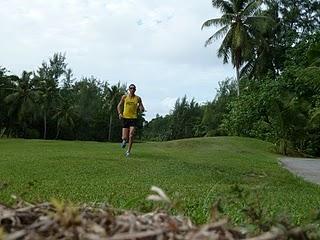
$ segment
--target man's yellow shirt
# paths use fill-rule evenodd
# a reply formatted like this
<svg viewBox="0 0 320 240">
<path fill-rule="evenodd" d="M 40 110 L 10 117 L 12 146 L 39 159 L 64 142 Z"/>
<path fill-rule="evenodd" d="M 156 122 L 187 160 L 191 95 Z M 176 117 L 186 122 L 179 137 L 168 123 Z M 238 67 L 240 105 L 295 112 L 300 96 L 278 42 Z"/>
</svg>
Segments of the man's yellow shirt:
<svg viewBox="0 0 320 240">
<path fill-rule="evenodd" d="M 124 106 L 123 117 L 127 119 L 135 119 L 137 118 L 137 114 L 139 103 L 140 97 L 136 96 L 131 97 L 128 95 L 127 95 L 124 100 Z"/>
</svg>

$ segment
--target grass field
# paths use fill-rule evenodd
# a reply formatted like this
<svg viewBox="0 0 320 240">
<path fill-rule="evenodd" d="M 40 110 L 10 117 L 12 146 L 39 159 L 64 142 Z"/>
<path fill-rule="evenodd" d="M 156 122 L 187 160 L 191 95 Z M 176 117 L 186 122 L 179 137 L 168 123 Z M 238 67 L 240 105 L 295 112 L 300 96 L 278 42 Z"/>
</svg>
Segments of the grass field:
<svg viewBox="0 0 320 240">
<path fill-rule="evenodd" d="M 149 211 L 154 205 L 144 199 L 150 192 L 150 187 L 154 185 L 164 189 L 171 198 L 181 203 L 179 209 L 199 223 L 206 221 L 208 217 L 208 209 L 218 198 L 222 198 L 222 210 L 236 222 L 241 222 L 245 220 L 242 210 L 245 206 L 244 201 L 236 198 L 236 193 L 233 189 L 237 186 L 250 193 L 245 200 L 254 205 L 257 201 L 266 212 L 266 216 L 272 216 L 284 213 L 290 214 L 297 223 L 303 222 L 310 214 L 314 210 L 320 207 L 320 187 L 304 181 L 281 168 L 277 160 L 277 155 L 271 153 L 272 144 L 248 138 L 224 137 L 218 138 L 204 138 L 155 143 L 151 142 L 135 144 L 132 156 L 127 160 L 123 155 L 124 151 L 120 148 L 119 144 L 91 142 L 27 140 L 17 139 L 0 140 L 0 202 L 11 204 L 13 200 L 10 196 L 14 194 L 32 202 L 45 201 L 55 198 L 62 199 L 67 199 L 77 203 L 106 202 L 117 208 L 132 209 L 143 211 Z"/>
</svg>

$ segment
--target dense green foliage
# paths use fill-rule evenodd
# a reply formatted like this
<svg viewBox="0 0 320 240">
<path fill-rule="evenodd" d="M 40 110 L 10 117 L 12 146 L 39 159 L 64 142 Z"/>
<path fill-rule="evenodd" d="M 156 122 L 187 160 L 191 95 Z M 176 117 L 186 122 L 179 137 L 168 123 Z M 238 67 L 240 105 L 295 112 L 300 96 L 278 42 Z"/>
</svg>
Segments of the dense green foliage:
<svg viewBox="0 0 320 240">
<path fill-rule="evenodd" d="M 248 136 L 257 137 L 275 142 L 278 144 L 280 152 L 286 154 L 288 147 L 312 155 L 320 155 L 320 126 L 318 116 L 319 109 L 320 75 L 320 68 L 314 65 L 314 60 L 310 61 L 310 50 L 314 48 L 320 39 L 320 35 L 302 41 L 289 53 L 282 74 L 274 78 L 267 77 L 259 79 L 259 81 L 247 81 L 246 88 L 242 95 L 235 101 L 230 101 L 230 111 L 223 121 L 223 125 L 228 133 L 243 136 Z"/>
<path fill-rule="evenodd" d="M 320 54 L 320 18 L 319 11 L 320 3 L 316 1 L 293 1 L 289 0 L 265 1 L 264 8 L 260 8 L 258 1 L 234 0 L 212 0 L 213 6 L 219 8 L 223 14 L 221 18 L 211 19 L 205 22 L 203 26 L 219 25 L 224 26 L 207 40 L 206 44 L 219 37 L 225 37 L 218 51 L 218 56 L 223 57 L 226 63 L 230 57 L 235 68 L 241 68 L 239 79 L 235 80 L 229 79 L 220 82 L 217 94 L 213 101 L 201 106 L 198 121 L 189 120 L 195 129 L 193 137 L 203 136 L 235 135 L 259 138 L 270 141 L 276 144 L 279 152 L 285 154 L 296 153 L 320 156 Z M 174 121 L 178 117 L 176 111 L 172 111 L 168 116 L 156 118 L 147 125 L 145 136 L 151 139 L 174 139 L 189 137 Z M 256 20 L 264 17 L 269 20 L 256 22 L 256 26 L 242 25 L 241 21 L 252 20 Z M 191 110 L 180 106 L 181 102 L 177 102 L 175 108 L 180 108 L 188 114 Z M 264 31 L 254 31 L 257 26 Z M 172 135 L 172 131 L 179 131 L 179 134 Z M 273 25 L 265 24 L 272 19 Z M 237 52 L 240 54 L 236 60 Z"/>
<path fill-rule="evenodd" d="M 312 211 L 319 207 L 320 201 L 320 187 L 314 184 L 308 183 L 285 170 L 278 163 L 278 156 L 271 153 L 272 144 L 250 138 L 228 137 L 217 137 L 213 138 L 201 138 L 163 142 L 152 142 L 136 144 L 130 160 L 124 157 L 124 151 L 118 144 L 80 141 L 70 141 L 7 139 L 0 140 L 0 202 L 13 203 L 12 194 L 32 202 L 40 202 L 56 198 L 80 203 L 99 202 L 106 202 L 117 208 L 132 209 L 144 211 L 150 211 L 154 206 L 146 200 L 152 185 L 162 188 L 175 203 L 178 209 L 198 222 L 206 222 L 211 206 L 217 199 L 221 198 L 222 208 L 223 213 L 231 217 L 234 222 L 243 223 L 248 221 L 244 212 L 248 206 L 242 200 L 247 202 L 258 211 L 263 210 L 263 215 L 267 218 L 286 213 L 292 216 L 295 222 L 300 223 L 307 220 Z M 239 199 L 238 193 L 246 197 Z"/>
<path fill-rule="evenodd" d="M 65 55 L 59 53 L 54 55 L 48 62 L 43 62 L 36 72 L 23 72 L 21 77 L 12 75 L 8 75 L 6 69 L 0 68 L 0 136 L 32 138 L 56 139 L 97 140 L 119 141 L 121 132 L 121 125 L 116 110 L 116 106 L 120 99 L 125 92 L 126 86 L 119 84 L 110 86 L 107 81 L 102 82 L 93 77 L 84 77 L 77 81 L 73 77 L 72 69 L 67 68 Z M 144 120 L 144 118 L 140 115 L 139 122 L 141 126 Z"/>
<path fill-rule="evenodd" d="M 236 69 L 237 78 L 221 81 L 216 95 L 211 102 L 201 105 L 192 100 L 188 101 L 186 96 L 178 99 L 174 107 L 168 115 L 157 117 L 145 124 L 143 116 L 139 116 L 139 125 L 145 127 L 143 132 L 139 130 L 138 135 L 145 139 L 158 141 L 207 136 L 234 135 L 259 138 L 275 143 L 280 153 L 287 154 L 293 151 L 303 154 L 320 156 L 320 46 L 320 26 L 319 1 L 287 0 L 213 0 L 211 4 L 222 12 L 221 17 L 205 21 L 203 27 L 217 26 L 222 27 L 206 41 L 206 46 L 219 37 L 223 39 L 217 54 L 225 63 L 231 62 Z M 72 70 L 67 67 L 65 56 L 61 54 L 55 54 L 48 63 L 44 62 L 36 72 L 24 71 L 20 77 L 8 74 L 5 68 L 0 68 L 0 136 L 53 139 L 102 140 L 117 141 L 120 137 L 121 127 L 116 115 L 116 105 L 120 97 L 125 91 L 125 87 L 120 84 L 112 86 L 93 77 L 77 80 L 72 78 Z"/>
<path fill-rule="evenodd" d="M 203 108 L 198 105 L 194 100 L 188 101 L 186 95 L 182 99 L 178 99 L 175 104 L 174 108 L 171 113 L 171 114 L 164 117 L 158 116 L 147 124 L 144 130 L 144 138 L 151 140 L 169 140 L 176 139 L 189 138 L 199 136 L 199 127 L 201 122 L 201 118 L 203 114 Z"/>
</svg>

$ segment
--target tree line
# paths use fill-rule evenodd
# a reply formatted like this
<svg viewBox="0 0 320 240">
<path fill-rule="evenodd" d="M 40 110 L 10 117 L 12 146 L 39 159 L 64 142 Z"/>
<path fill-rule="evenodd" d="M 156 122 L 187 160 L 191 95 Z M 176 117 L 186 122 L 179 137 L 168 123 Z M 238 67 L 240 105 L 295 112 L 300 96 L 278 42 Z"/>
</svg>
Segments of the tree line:
<svg viewBox="0 0 320 240">
<path fill-rule="evenodd" d="M 126 85 L 119 83 L 111 86 L 107 81 L 100 81 L 93 76 L 89 77 L 84 77 L 77 81 L 73 76 L 73 73 L 66 62 L 66 54 L 56 53 L 51 57 L 48 62 L 43 62 L 39 68 L 35 71 L 23 71 L 21 76 L 12 75 L 3 67 L 0 68 L 0 136 L 30 138 L 57 139 L 77 140 L 116 141 L 120 140 L 121 128 L 121 123 L 118 119 L 116 110 L 116 106 L 122 95 L 126 93 Z M 139 126 L 145 121 L 142 115 L 139 118 Z"/>
<path fill-rule="evenodd" d="M 216 54 L 226 63 L 231 63 L 236 71 L 236 79 L 229 78 L 219 82 L 217 93 L 211 102 L 200 104 L 193 99 L 189 100 L 184 96 L 178 99 L 170 113 L 164 116 L 157 116 L 149 122 L 146 122 L 143 115 L 139 115 L 139 129 L 138 134 L 140 139 L 162 141 L 195 137 L 228 135 L 254 137 L 273 142 L 280 153 L 287 154 L 293 151 L 309 155 L 320 156 L 320 12 L 320 5 L 319 1 L 291 0 L 212 0 L 213 8 L 219 8 L 222 14 L 220 18 L 209 19 L 203 23 L 202 28 L 214 26 L 221 27 L 205 43 L 206 47 L 219 37 L 223 40 Z M 0 136 L 31 138 L 110 141 L 119 141 L 121 132 L 121 125 L 115 110 L 120 98 L 126 91 L 126 85 L 119 83 L 111 86 L 107 81 L 100 81 L 94 77 L 84 77 L 79 80 L 75 79 L 64 54 L 56 53 L 48 62 L 44 62 L 36 71 L 23 71 L 21 76 L 12 75 L 4 67 L 0 68 Z"/>
<path fill-rule="evenodd" d="M 254 137 L 273 142 L 278 152 L 283 154 L 296 153 L 307 155 L 320 156 L 320 15 L 319 11 L 320 5 L 319 1 L 288 0 L 258 1 L 254 0 L 212 0 L 213 7 L 221 9 L 222 17 L 206 20 L 201 28 L 216 26 L 222 27 L 205 42 L 206 46 L 211 44 L 215 39 L 222 38 L 222 42 L 217 53 L 225 63 L 231 62 L 236 70 L 236 79 L 227 79 L 219 83 L 216 96 L 212 101 L 200 106 L 192 100 L 188 101 L 185 97 L 178 99 L 172 111 L 166 116 L 158 116 L 147 124 L 144 133 L 146 139 L 163 140 L 169 140 L 190 137 L 215 136 L 226 135 Z"/>
</svg>

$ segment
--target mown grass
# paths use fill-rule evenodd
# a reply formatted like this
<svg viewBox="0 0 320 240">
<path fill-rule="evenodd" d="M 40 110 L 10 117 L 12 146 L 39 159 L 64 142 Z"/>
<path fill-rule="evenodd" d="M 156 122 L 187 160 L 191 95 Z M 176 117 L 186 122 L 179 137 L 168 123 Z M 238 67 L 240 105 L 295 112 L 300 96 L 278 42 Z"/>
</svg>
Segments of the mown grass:
<svg viewBox="0 0 320 240">
<path fill-rule="evenodd" d="M 154 205 L 144 199 L 150 192 L 150 186 L 155 185 L 165 190 L 171 198 L 180 203 L 179 209 L 199 223 L 205 222 L 212 203 L 221 197 L 223 211 L 236 222 L 245 222 L 245 216 L 242 211 L 246 205 L 259 203 L 264 210 L 267 217 L 285 213 L 290 214 L 297 223 L 304 222 L 313 210 L 320 207 L 320 187 L 304 181 L 300 178 L 294 176 L 280 166 L 277 160 L 278 156 L 270 152 L 272 145 L 255 139 L 231 137 L 220 137 L 218 138 L 204 138 L 155 143 L 151 142 L 135 144 L 132 156 L 127 160 L 123 155 L 123 151 L 118 144 L 112 143 L 28 140 L 16 139 L 0 140 L 0 202 L 12 204 L 11 194 L 17 195 L 28 201 L 35 202 L 46 201 L 53 198 L 69 200 L 79 203 L 98 202 L 106 202 L 117 208 L 134 209 L 141 211 L 149 211 Z M 247 203 L 237 198 L 237 192 L 231 190 L 237 186 L 250 194 L 246 198 Z"/>
</svg>

